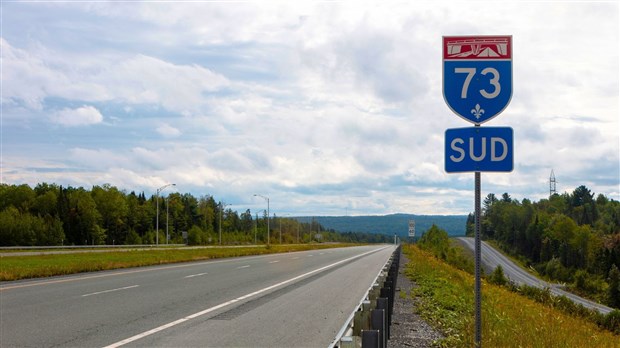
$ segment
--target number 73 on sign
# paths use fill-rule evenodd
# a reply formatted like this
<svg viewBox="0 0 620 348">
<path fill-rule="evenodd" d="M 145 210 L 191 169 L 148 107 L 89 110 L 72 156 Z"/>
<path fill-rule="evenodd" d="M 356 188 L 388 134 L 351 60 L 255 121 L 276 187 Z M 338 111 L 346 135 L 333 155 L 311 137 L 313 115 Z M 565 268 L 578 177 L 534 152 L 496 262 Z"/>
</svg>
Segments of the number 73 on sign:
<svg viewBox="0 0 620 348">
<path fill-rule="evenodd" d="M 503 111 L 510 102 L 512 95 L 512 36 L 452 36 L 443 38 L 443 94 L 446 102 L 453 112 L 466 120 L 478 125 L 491 119 Z"/>
</svg>

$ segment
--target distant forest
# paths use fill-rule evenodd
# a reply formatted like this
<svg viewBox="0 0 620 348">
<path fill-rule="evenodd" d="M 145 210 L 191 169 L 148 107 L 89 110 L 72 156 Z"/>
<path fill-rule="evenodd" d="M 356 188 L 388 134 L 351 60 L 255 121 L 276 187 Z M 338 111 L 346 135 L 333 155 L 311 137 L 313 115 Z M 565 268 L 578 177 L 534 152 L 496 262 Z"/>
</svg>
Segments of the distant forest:
<svg viewBox="0 0 620 348">
<path fill-rule="evenodd" d="M 507 192 L 500 197 L 490 194 L 483 201 L 481 221 L 481 234 L 484 239 L 492 240 L 507 252 L 521 259 L 527 265 L 531 266 L 544 276 L 565 283 L 575 291 L 593 298 L 616 308 L 620 308 L 620 273 L 617 269 L 620 265 L 620 203 L 601 194 L 595 196 L 586 186 L 579 186 L 572 193 L 556 194 L 536 202 L 525 199 L 520 201 L 511 198 Z M 474 216 L 470 213 L 467 224 L 468 235 L 473 235 L 474 227 Z"/>
<path fill-rule="evenodd" d="M 125 192 L 111 185 L 93 186 L 90 191 L 82 187 L 65 187 L 54 184 L 41 183 L 32 188 L 28 185 L 14 185 L 0 184 L 0 246 L 25 246 L 155 244 L 166 244 L 166 229 L 170 238 L 169 243 L 188 243 L 194 245 L 218 244 L 221 229 L 222 244 L 250 244 L 267 242 L 267 227 L 269 219 L 270 243 L 347 242 L 376 243 L 392 241 L 386 236 L 363 232 L 339 233 L 332 229 L 321 226 L 316 219 L 301 223 L 291 218 L 282 218 L 275 215 L 268 217 L 266 212 L 262 210 L 254 214 L 248 209 L 240 214 L 223 205 L 210 195 L 195 197 L 191 195 L 173 192 L 164 197 L 159 197 L 159 210 L 155 194 L 148 197 L 143 193 Z M 159 233 L 157 237 L 157 222 Z"/>
<path fill-rule="evenodd" d="M 375 233 L 392 236 L 396 235 L 402 238 L 407 237 L 409 220 L 415 220 L 416 237 L 420 237 L 424 232 L 430 229 L 433 224 L 444 230 L 451 236 L 464 236 L 466 232 L 466 227 L 467 215 L 423 215 L 401 214 L 391 214 L 382 216 L 343 216 L 337 217 L 321 216 L 314 218 L 323 226 L 327 228 L 342 232 L 347 231 L 356 232 Z M 305 217 L 296 219 L 303 222 L 309 222 L 312 218 Z"/>
</svg>

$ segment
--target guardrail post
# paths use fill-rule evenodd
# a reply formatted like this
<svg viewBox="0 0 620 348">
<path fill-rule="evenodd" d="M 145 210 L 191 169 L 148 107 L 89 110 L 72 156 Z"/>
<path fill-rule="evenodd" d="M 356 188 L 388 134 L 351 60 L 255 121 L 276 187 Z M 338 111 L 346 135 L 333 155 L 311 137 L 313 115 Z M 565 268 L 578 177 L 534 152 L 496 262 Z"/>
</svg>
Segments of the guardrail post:
<svg viewBox="0 0 620 348">
<path fill-rule="evenodd" d="M 362 348 L 380 348 L 380 335 L 379 330 L 363 330 L 362 333 Z"/>
<path fill-rule="evenodd" d="M 380 296 L 386 298 L 388 303 L 387 302 L 386 315 L 386 322 L 389 326 L 391 323 L 391 318 L 393 306 L 394 299 L 393 294 L 391 288 L 387 285 L 392 285 L 386 283 L 385 287 L 381 289 L 381 293 Z"/>
<path fill-rule="evenodd" d="M 377 299 L 377 308 L 375 309 L 382 309 L 386 315 L 386 320 L 385 330 L 386 338 L 389 339 L 390 337 L 390 328 L 389 311 L 388 306 L 389 308 L 389 303 L 388 299 L 384 297 L 381 297 Z"/>
<path fill-rule="evenodd" d="M 371 311 L 371 302 L 369 301 L 364 301 L 362 304 L 362 311 L 363 309 L 362 316 L 362 324 L 361 328 L 362 330 L 366 329 L 367 330 L 371 328 L 371 319 L 370 315 Z"/>
<path fill-rule="evenodd" d="M 386 348 L 387 341 L 386 328 L 386 314 L 385 310 L 381 309 L 376 309 L 371 312 L 371 329 L 379 331 L 379 341 L 380 343 L 379 348 Z"/>
<path fill-rule="evenodd" d="M 363 310 L 360 308 L 359 310 L 355 312 L 353 320 L 353 324 L 352 331 L 353 331 L 352 335 L 355 336 L 361 336 L 362 326 L 362 320 Z"/>
</svg>

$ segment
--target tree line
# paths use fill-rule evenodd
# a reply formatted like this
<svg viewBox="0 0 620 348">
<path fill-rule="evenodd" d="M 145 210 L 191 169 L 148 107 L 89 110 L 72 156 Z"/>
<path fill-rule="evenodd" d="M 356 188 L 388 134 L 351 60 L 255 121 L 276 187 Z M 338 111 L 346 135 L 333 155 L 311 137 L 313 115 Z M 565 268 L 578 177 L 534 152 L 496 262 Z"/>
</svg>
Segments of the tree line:
<svg viewBox="0 0 620 348">
<path fill-rule="evenodd" d="M 595 197 L 589 189 L 583 185 L 576 188 L 572 193 L 554 194 L 548 198 L 535 202 L 525 199 L 519 202 L 506 193 L 499 197 L 491 193 L 484 198 L 481 215 L 481 238 L 496 241 L 499 246 L 507 252 L 520 258 L 539 273 L 553 280 L 564 282 L 575 291 L 616 308 L 620 308 L 620 273 L 617 268 L 620 264 L 620 203 L 601 194 Z M 467 221 L 467 235 L 474 235 L 474 214 L 469 214 Z"/>
<path fill-rule="evenodd" d="M 253 214 L 249 209 L 239 214 L 209 195 L 195 197 L 191 194 L 174 192 L 159 198 L 159 209 L 156 195 L 147 196 L 143 193 L 126 192 L 108 184 L 93 186 L 91 190 L 80 187 L 65 187 L 54 184 L 41 183 L 32 188 L 27 184 L 17 185 L 0 184 L 0 246 L 25 246 L 149 244 L 186 243 L 194 245 L 220 244 L 220 230 L 222 244 L 242 244 L 267 243 L 267 226 L 269 221 L 270 243 L 306 243 L 316 241 L 361 242 L 387 242 L 385 238 L 368 233 L 352 233 L 342 234 L 332 230 L 327 231 L 316 221 L 301 223 L 292 218 L 282 218 L 274 214 L 268 217 L 264 210 Z M 166 241 L 166 230 L 170 238 Z"/>
</svg>

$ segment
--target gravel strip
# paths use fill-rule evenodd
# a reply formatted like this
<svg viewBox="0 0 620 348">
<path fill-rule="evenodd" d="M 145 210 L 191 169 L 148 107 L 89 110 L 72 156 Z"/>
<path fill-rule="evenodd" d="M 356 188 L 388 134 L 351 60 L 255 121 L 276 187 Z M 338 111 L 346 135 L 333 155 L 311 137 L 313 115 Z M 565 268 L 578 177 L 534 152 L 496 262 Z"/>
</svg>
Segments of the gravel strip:
<svg viewBox="0 0 620 348">
<path fill-rule="evenodd" d="M 417 314 L 416 310 L 418 299 L 411 296 L 412 289 L 416 286 L 404 273 L 405 266 L 409 261 L 404 254 L 401 254 L 400 265 L 398 275 L 396 293 L 392 318 L 391 336 L 388 342 L 388 347 L 433 347 L 433 341 L 444 337 L 434 329 Z M 405 298 L 401 297 L 400 292 L 406 294 Z"/>
</svg>

